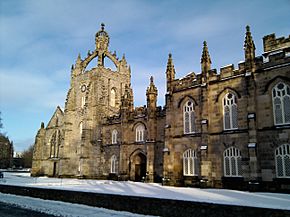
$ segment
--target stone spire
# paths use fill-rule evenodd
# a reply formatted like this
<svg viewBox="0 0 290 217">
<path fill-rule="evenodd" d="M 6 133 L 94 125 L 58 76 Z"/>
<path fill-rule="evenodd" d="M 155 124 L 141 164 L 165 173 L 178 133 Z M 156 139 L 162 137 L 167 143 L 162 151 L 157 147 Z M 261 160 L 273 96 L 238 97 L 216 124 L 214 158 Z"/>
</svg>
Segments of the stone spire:
<svg viewBox="0 0 290 217">
<path fill-rule="evenodd" d="M 166 75 L 167 81 L 167 91 L 169 91 L 171 85 L 170 84 L 175 78 L 175 70 L 172 58 L 172 54 L 170 52 L 169 55 L 167 63 Z"/>
<path fill-rule="evenodd" d="M 255 50 L 255 45 L 251 35 L 250 28 L 249 26 L 246 26 L 246 33 L 244 45 L 245 57 L 245 64 L 246 70 L 251 71 L 254 69 Z"/>
<path fill-rule="evenodd" d="M 149 117 L 151 113 L 153 116 L 156 110 L 157 103 L 157 99 L 158 91 L 155 85 L 153 80 L 153 76 L 151 76 L 150 79 L 150 83 L 146 91 L 147 101 L 147 107 L 150 114 L 149 113 Z"/>
<path fill-rule="evenodd" d="M 208 76 L 208 72 L 211 68 L 211 60 L 208 49 L 207 44 L 207 43 L 205 40 L 203 43 L 203 48 L 201 60 L 201 67 L 202 75 L 203 79 L 207 80 Z"/>
<path fill-rule="evenodd" d="M 121 60 L 121 65 L 122 63 L 125 67 L 127 65 L 127 61 L 124 53 Z"/>
<path fill-rule="evenodd" d="M 150 83 L 148 89 L 147 87 L 146 95 L 151 94 L 156 94 L 157 96 L 157 89 L 155 85 L 153 80 L 153 76 L 151 76 L 150 79 Z"/>
</svg>

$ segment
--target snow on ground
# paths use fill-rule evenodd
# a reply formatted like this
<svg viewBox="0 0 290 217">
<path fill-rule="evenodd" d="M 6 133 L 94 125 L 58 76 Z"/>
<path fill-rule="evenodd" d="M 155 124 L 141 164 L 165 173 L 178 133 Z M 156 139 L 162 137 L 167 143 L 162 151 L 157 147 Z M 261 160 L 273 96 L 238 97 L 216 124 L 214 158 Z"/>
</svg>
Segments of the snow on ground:
<svg viewBox="0 0 290 217">
<path fill-rule="evenodd" d="M 140 217 L 145 215 L 134 214 L 129 212 L 117 211 L 102 208 L 98 208 L 84 205 L 68 203 L 56 201 L 52 201 L 29 197 L 12 195 L 10 194 L 4 194 L 0 193 L 0 202 L 16 206 L 22 208 L 36 211 L 56 216 L 67 217 L 113 217 Z"/>
<path fill-rule="evenodd" d="M 30 173 L 4 173 L 5 177 L 3 181 L 7 184 L 12 185 L 35 187 L 69 190 L 90 192 L 125 195 L 140 196 L 156 198 L 161 198 L 182 200 L 204 202 L 220 204 L 236 205 L 267 208 L 290 210 L 290 194 L 266 193 L 258 193 L 221 189 L 203 189 L 195 188 L 177 187 L 161 186 L 160 184 L 152 183 L 143 183 L 127 181 L 123 182 L 104 180 L 67 179 L 62 179 L 42 177 L 36 178 L 30 177 Z"/>
</svg>

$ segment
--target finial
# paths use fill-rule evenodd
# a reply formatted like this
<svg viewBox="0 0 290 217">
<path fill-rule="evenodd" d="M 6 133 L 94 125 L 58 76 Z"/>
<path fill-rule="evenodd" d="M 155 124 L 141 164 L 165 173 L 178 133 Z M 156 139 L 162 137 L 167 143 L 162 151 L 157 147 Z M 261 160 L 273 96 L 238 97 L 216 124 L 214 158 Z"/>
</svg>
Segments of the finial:
<svg viewBox="0 0 290 217">
<path fill-rule="evenodd" d="M 207 42 L 205 40 L 203 43 L 204 47 L 208 46 L 207 45 Z"/>
<path fill-rule="evenodd" d="M 41 122 L 41 127 L 43 130 L 44 126 L 44 122 Z"/>
<path fill-rule="evenodd" d="M 170 52 L 169 54 L 169 58 L 172 58 L 172 54 Z"/>
<path fill-rule="evenodd" d="M 246 27 L 246 31 L 249 32 L 250 32 L 250 26 L 248 24 Z"/>
<path fill-rule="evenodd" d="M 105 24 L 103 23 L 101 23 L 101 30 L 104 31 Z"/>
<path fill-rule="evenodd" d="M 151 76 L 150 79 L 150 83 L 153 84 L 153 76 Z"/>
</svg>

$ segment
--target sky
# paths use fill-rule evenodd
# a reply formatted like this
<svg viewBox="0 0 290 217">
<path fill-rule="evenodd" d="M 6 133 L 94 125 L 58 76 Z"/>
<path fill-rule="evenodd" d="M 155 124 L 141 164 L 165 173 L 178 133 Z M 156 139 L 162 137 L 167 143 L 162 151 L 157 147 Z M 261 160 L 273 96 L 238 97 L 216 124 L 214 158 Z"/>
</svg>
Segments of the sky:
<svg viewBox="0 0 290 217">
<path fill-rule="evenodd" d="M 273 33 L 278 37 L 288 37 L 290 33 L 290 0 L 249 0 L 241 1 L 231 0 L 215 1 L 205 0 L 201 1 L 181 0 L 134 0 L 108 0 L 104 1 L 94 0 L 0 0 L 0 108 L 3 127 L 0 131 L 6 133 L 13 142 L 16 151 L 22 151 L 34 143 L 34 139 L 41 122 L 48 123 L 58 104 L 63 109 L 70 81 L 70 69 L 79 54 L 84 58 L 89 50 L 94 50 L 95 44 L 95 33 L 100 30 L 100 24 L 105 22 L 105 29 L 110 36 L 109 50 L 117 52 L 117 56 L 121 57 L 124 53 L 132 71 L 132 84 L 134 95 L 134 106 L 141 106 L 146 104 L 145 94 L 151 74 L 158 89 L 158 105 L 164 106 L 165 80 L 165 73 L 168 54 L 172 53 L 177 78 L 183 77 L 190 72 L 200 73 L 200 62 L 203 41 L 207 41 L 212 63 L 212 68 L 218 69 L 229 64 L 236 64 L 244 58 L 243 47 L 246 25 L 250 25 L 252 34 L 256 47 L 256 57 L 263 53 L 263 36 Z"/>
</svg>

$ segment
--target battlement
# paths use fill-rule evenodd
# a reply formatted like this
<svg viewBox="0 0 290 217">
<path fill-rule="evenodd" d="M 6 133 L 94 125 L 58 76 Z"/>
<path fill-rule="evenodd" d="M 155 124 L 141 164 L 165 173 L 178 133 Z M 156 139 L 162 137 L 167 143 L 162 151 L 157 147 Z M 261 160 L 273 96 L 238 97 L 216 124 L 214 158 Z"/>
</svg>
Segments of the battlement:
<svg viewBox="0 0 290 217">
<path fill-rule="evenodd" d="M 144 104 L 144 106 L 136 107 L 134 109 L 134 116 L 137 117 L 142 117 L 147 115 L 147 108 Z"/>
<path fill-rule="evenodd" d="M 263 37 L 263 40 L 264 52 L 268 52 L 283 48 L 288 47 L 290 46 L 290 36 L 289 34 L 288 38 L 283 37 L 277 38 L 276 37 L 274 33 Z"/>
<path fill-rule="evenodd" d="M 179 79 L 174 80 L 173 83 L 174 91 L 177 91 L 185 89 L 190 87 L 201 83 L 201 74 L 197 75 L 193 72 L 190 72 L 190 73 L 183 77 Z"/>
</svg>

